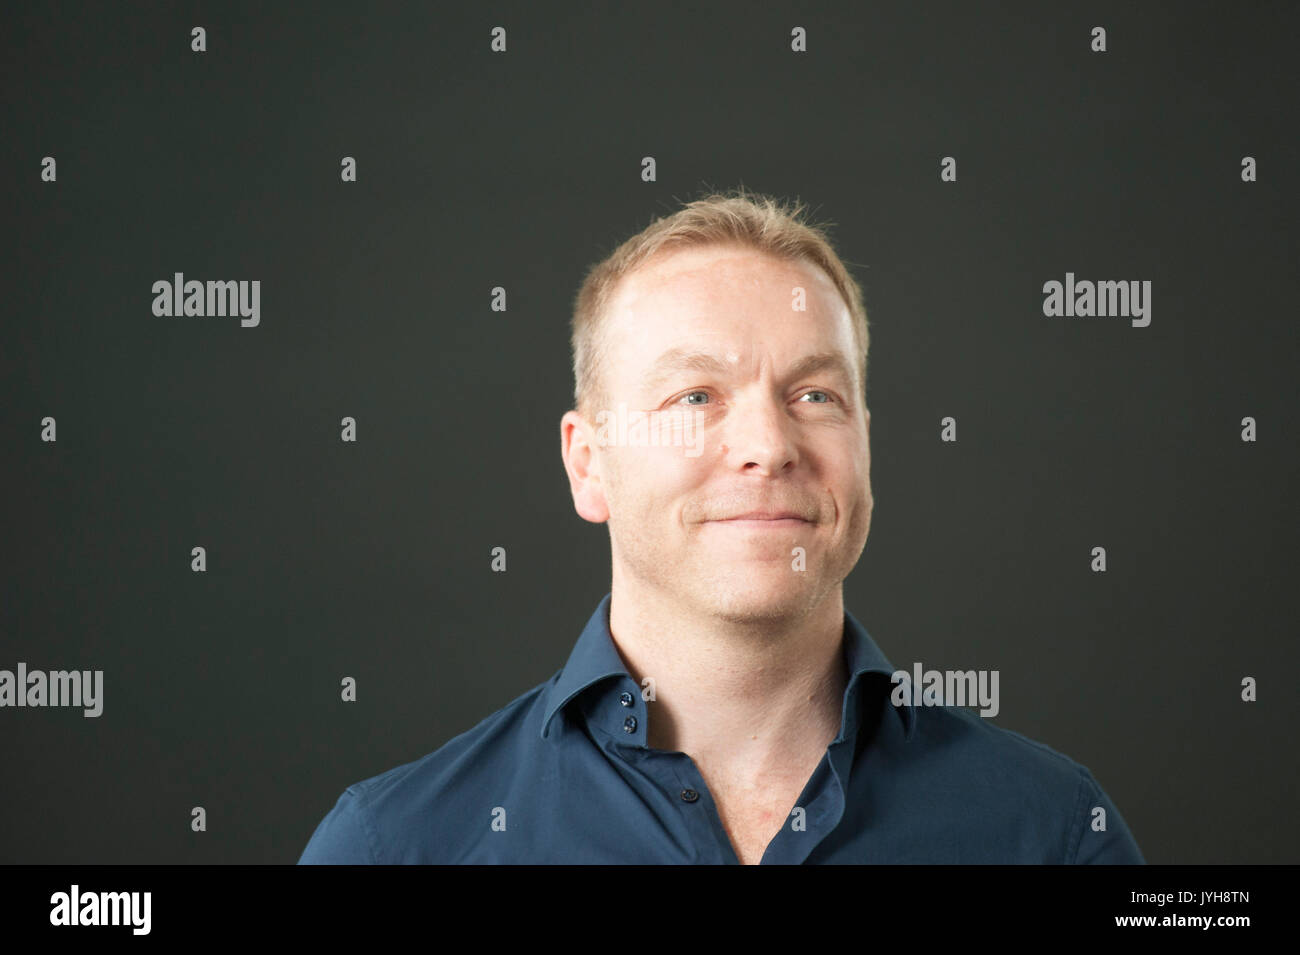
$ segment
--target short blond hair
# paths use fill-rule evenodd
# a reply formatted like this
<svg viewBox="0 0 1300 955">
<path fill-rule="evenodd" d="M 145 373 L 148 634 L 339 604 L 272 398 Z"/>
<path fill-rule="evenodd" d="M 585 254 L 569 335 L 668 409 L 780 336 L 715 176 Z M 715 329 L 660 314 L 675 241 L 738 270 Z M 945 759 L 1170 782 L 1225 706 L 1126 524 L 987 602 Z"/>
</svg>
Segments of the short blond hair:
<svg viewBox="0 0 1300 955">
<path fill-rule="evenodd" d="M 862 290 L 833 248 L 828 234 L 831 223 L 812 224 L 804 219 L 805 206 L 802 202 L 785 203 L 768 196 L 748 192 L 742 187 L 729 193 L 712 193 L 689 203 L 675 213 L 660 218 L 622 244 L 605 259 L 589 269 L 576 296 L 571 326 L 575 407 L 587 418 L 602 395 L 599 367 L 607 350 L 602 328 L 606 310 L 620 281 L 658 252 L 712 245 L 737 245 L 790 261 L 804 259 L 821 268 L 829 276 L 848 308 L 852 321 L 861 384 L 865 390 L 869 337 L 868 321 Z"/>
</svg>

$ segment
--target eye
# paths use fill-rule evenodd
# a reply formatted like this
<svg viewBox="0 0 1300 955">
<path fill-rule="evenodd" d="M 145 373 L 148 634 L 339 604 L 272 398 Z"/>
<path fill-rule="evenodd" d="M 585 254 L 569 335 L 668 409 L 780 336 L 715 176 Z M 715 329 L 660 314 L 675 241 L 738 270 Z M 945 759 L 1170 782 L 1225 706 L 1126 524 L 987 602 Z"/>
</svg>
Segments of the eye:
<svg viewBox="0 0 1300 955">
<path fill-rule="evenodd" d="M 823 391 L 811 391 L 800 397 L 805 399 L 811 395 L 820 395 L 826 400 L 822 401 L 816 401 L 812 403 L 828 403 L 832 400 L 829 394 Z"/>
<path fill-rule="evenodd" d="M 688 393 L 681 398 L 678 403 L 684 403 L 691 406 L 696 406 L 702 403 L 699 402 L 693 402 L 686 400 L 696 395 L 700 395 L 707 398 L 709 393 L 697 390 Z"/>
</svg>

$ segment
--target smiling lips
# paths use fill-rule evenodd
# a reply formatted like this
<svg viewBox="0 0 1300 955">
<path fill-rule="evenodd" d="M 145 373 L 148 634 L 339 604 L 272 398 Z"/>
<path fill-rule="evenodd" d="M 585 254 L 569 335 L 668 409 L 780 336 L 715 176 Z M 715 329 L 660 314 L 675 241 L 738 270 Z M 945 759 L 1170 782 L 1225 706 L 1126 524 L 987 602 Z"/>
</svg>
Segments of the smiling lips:
<svg viewBox="0 0 1300 955">
<path fill-rule="evenodd" d="M 733 520 L 782 520 L 786 519 L 803 520 L 802 516 L 794 511 L 786 510 L 752 510 L 729 518 L 717 519 L 722 521 Z"/>
<path fill-rule="evenodd" d="M 765 511 L 761 510 L 754 510 L 728 518 L 712 520 L 706 523 L 726 524 L 749 529 L 788 529 L 806 525 L 811 523 L 795 512 L 784 510 Z"/>
</svg>

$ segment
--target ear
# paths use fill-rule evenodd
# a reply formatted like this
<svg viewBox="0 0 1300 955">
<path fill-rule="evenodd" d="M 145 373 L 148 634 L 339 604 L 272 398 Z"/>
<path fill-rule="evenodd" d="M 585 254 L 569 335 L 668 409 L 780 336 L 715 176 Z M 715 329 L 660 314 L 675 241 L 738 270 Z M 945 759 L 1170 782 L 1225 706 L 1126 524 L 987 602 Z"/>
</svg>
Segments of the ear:
<svg viewBox="0 0 1300 955">
<path fill-rule="evenodd" d="M 561 435 L 561 454 L 568 476 L 575 509 L 579 516 L 592 523 L 604 523 L 610 517 L 601 479 L 599 452 L 593 445 L 594 433 L 589 423 L 575 410 L 570 410 L 563 415 L 560 425 Z"/>
</svg>

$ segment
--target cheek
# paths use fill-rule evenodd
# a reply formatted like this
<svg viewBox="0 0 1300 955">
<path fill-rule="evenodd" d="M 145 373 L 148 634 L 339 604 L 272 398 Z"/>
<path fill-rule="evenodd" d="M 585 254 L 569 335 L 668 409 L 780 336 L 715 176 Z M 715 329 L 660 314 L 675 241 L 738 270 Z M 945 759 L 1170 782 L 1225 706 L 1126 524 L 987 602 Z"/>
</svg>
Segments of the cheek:
<svg viewBox="0 0 1300 955">
<path fill-rule="evenodd" d="M 874 498 L 871 488 L 869 458 L 860 464 L 858 470 L 862 499 L 862 508 L 863 514 L 861 518 L 864 530 L 869 527 L 874 507 Z"/>
<path fill-rule="evenodd" d="M 864 452 L 843 456 L 830 462 L 832 473 L 829 481 L 835 489 L 839 507 L 852 521 L 864 522 L 868 520 L 873 506 L 873 500 L 870 485 L 870 463 L 868 454 Z"/>
<path fill-rule="evenodd" d="M 610 510 L 626 516 L 643 515 L 663 519 L 671 517 L 690 497 L 690 489 L 697 484 L 695 459 L 685 457 L 680 448 L 630 448 L 621 448 L 610 457 L 606 469 L 606 499 Z"/>
</svg>

